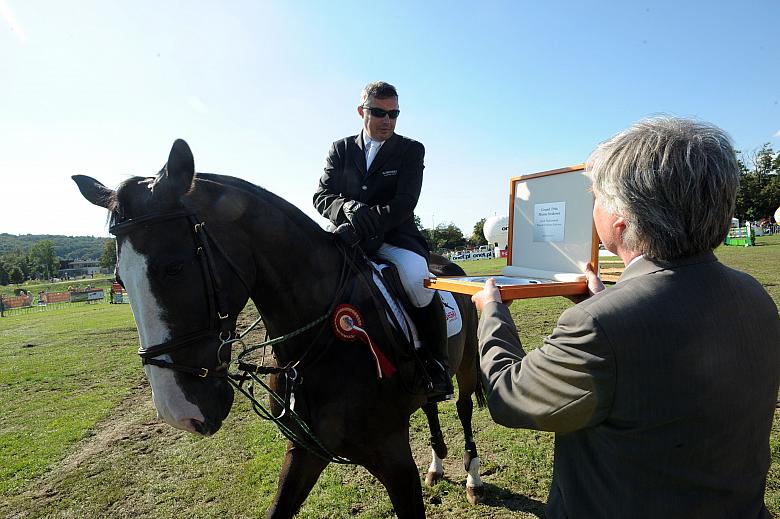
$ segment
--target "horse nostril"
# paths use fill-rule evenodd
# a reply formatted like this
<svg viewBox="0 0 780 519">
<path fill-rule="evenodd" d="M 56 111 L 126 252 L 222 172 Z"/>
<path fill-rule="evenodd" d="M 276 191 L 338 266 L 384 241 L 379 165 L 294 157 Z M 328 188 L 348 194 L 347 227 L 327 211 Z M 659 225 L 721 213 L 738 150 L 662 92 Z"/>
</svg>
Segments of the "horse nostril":
<svg viewBox="0 0 780 519">
<path fill-rule="evenodd" d="M 191 431 L 204 436 L 211 436 L 219 430 L 221 425 L 221 421 L 216 421 L 208 419 L 204 421 L 200 421 L 195 419 L 190 419 Z"/>
<path fill-rule="evenodd" d="M 195 419 L 190 419 L 190 423 L 195 432 L 202 435 L 209 435 L 210 433 L 205 423 Z"/>
</svg>

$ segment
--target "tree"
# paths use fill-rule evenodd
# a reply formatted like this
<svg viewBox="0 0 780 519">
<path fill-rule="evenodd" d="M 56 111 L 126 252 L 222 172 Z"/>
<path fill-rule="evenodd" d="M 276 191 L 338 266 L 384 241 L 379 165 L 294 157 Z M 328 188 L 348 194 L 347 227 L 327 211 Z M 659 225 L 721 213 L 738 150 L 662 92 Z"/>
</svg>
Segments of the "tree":
<svg viewBox="0 0 780 519">
<path fill-rule="evenodd" d="M 747 152 L 740 155 L 739 165 L 742 170 L 735 208 L 735 216 L 741 220 L 760 220 L 766 218 L 771 218 L 774 212 L 780 204 L 780 153 L 775 154 L 770 144 L 766 143 L 757 152 Z"/>
<path fill-rule="evenodd" d="M 0 260 L 0 285 L 4 286 L 8 285 L 10 281 L 9 278 L 8 268 L 4 262 Z"/>
<path fill-rule="evenodd" d="M 50 240 L 42 240 L 32 245 L 28 254 L 29 262 L 31 269 L 31 274 L 34 274 L 37 278 L 49 279 L 54 276 L 58 270 L 58 260 L 54 252 L 53 242 Z"/>
<path fill-rule="evenodd" d="M 25 277 L 21 269 L 17 266 L 13 266 L 10 270 L 9 275 L 9 281 L 14 284 L 19 284 L 24 281 Z"/>
<path fill-rule="evenodd" d="M 414 222 L 418 230 L 422 231 L 421 232 L 425 230 L 421 222 L 421 220 L 419 216 L 415 214 L 414 213 L 413 219 L 414 217 Z"/>
<path fill-rule="evenodd" d="M 461 230 L 452 223 L 446 224 L 438 224 L 435 229 L 425 229 L 423 233 L 428 241 L 433 251 L 449 250 L 464 246 L 466 241 Z"/>
<path fill-rule="evenodd" d="M 470 246 L 477 247 L 488 244 L 487 240 L 484 234 L 484 225 L 486 221 L 486 218 L 482 218 L 477 222 L 475 223 L 472 234 L 468 241 Z"/>
<path fill-rule="evenodd" d="M 21 249 L 16 249 L 3 256 L 3 260 L 9 273 L 13 267 L 18 267 L 22 272 L 24 278 L 29 278 L 32 270 L 29 263 L 29 255 Z"/>
<path fill-rule="evenodd" d="M 111 270 L 115 269 L 117 259 L 116 254 L 116 241 L 113 239 L 109 239 L 105 241 L 105 242 L 100 260 L 100 267 L 106 269 Z"/>
</svg>

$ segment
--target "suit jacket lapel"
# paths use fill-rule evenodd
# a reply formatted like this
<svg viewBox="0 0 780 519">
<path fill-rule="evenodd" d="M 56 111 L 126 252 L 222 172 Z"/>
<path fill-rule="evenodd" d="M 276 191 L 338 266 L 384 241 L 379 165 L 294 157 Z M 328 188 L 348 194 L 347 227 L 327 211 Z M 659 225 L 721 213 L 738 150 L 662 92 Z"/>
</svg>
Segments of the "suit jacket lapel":
<svg viewBox="0 0 780 519">
<path fill-rule="evenodd" d="M 366 160 L 364 146 L 361 131 L 352 141 L 348 141 L 351 149 L 350 150 L 356 166 L 363 176 L 367 175 Z"/>
<path fill-rule="evenodd" d="M 372 163 L 368 173 L 370 175 L 380 170 L 386 161 L 387 163 L 388 158 L 392 156 L 398 141 L 398 136 L 394 133 L 381 147 L 378 152 Z"/>
</svg>

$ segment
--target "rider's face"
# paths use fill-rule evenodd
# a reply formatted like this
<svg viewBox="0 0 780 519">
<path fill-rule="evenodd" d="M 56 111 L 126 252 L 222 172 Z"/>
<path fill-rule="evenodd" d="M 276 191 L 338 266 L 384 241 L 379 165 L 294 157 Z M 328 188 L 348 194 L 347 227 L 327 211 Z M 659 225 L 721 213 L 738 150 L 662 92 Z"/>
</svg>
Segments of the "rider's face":
<svg viewBox="0 0 780 519">
<path fill-rule="evenodd" d="M 388 139 L 393 135 L 396 123 L 396 119 L 391 119 L 388 114 L 383 117 L 377 117 L 371 114 L 369 109 L 363 107 L 368 107 L 379 108 L 386 111 L 396 110 L 399 108 L 397 96 L 384 99 L 377 99 L 371 96 L 367 99 L 363 105 L 358 107 L 358 112 L 363 120 L 364 131 L 371 139 L 379 141 L 384 141 Z"/>
</svg>

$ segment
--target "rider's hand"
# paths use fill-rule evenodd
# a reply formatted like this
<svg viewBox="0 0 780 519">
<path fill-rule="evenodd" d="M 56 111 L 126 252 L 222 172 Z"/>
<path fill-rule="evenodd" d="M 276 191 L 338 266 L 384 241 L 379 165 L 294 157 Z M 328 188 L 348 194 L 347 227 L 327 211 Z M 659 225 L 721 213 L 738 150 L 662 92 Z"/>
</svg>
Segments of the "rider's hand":
<svg viewBox="0 0 780 519">
<path fill-rule="evenodd" d="M 377 227 L 377 215 L 372 213 L 369 206 L 357 201 L 348 201 L 343 206 L 343 210 L 346 217 L 349 222 L 354 228 L 361 238 L 370 238 L 376 235 Z"/>
<path fill-rule="evenodd" d="M 379 226 L 378 215 L 367 206 L 365 206 L 354 213 L 352 223 L 365 240 L 377 236 Z"/>
<path fill-rule="evenodd" d="M 332 232 L 336 238 L 348 247 L 352 247 L 356 245 L 360 242 L 360 238 L 351 223 L 344 223 L 335 228 Z"/>
<path fill-rule="evenodd" d="M 481 290 L 473 295 L 472 296 L 472 301 L 480 311 L 490 302 L 496 302 L 500 303 L 503 302 L 501 296 L 500 292 L 496 285 L 494 278 L 489 278 L 485 283 L 485 287 Z"/>
<path fill-rule="evenodd" d="M 588 295 L 569 296 L 568 299 L 569 299 L 576 304 L 585 300 L 595 294 L 604 290 L 605 286 L 595 272 L 592 265 L 589 262 L 584 273 L 586 277 L 588 289 Z"/>
</svg>

